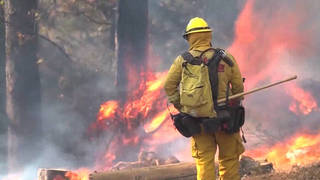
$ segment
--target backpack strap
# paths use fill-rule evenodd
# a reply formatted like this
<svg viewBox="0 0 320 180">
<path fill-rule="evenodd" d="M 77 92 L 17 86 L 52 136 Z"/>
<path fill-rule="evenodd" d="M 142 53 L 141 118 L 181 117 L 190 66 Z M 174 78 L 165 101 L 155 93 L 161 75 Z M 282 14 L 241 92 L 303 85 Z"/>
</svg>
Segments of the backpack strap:
<svg viewBox="0 0 320 180">
<path fill-rule="evenodd" d="M 218 53 L 221 59 L 231 67 L 235 66 L 234 65 L 233 61 L 230 59 L 225 51 L 225 50 L 219 48 L 215 49 L 217 50 L 216 53 Z"/>
<path fill-rule="evenodd" d="M 218 67 L 220 63 L 221 59 L 222 60 L 227 63 L 230 67 L 233 67 L 234 65 L 233 61 L 227 56 L 226 52 L 222 49 L 216 48 L 218 49 L 214 49 L 215 51 L 214 55 L 208 62 L 208 67 L 210 84 L 211 84 L 212 97 L 214 105 L 214 107 L 217 111 L 219 109 L 217 101 L 218 99 L 218 84 L 219 86 L 218 77 Z"/>
<path fill-rule="evenodd" d="M 208 65 L 209 79 L 211 86 L 212 95 L 212 99 L 214 104 L 214 107 L 217 111 L 218 105 L 217 101 L 218 95 L 218 66 L 221 60 L 219 53 L 218 54 L 216 49 L 213 57 L 209 60 Z"/>
</svg>

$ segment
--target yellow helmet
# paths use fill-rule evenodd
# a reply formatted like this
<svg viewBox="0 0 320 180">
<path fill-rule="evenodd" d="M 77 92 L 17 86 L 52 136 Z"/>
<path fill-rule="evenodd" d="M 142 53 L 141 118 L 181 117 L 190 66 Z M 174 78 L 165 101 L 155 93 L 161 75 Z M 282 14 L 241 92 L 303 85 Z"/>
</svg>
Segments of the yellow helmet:
<svg viewBox="0 0 320 180">
<path fill-rule="evenodd" d="M 187 26 L 183 35 L 183 38 L 186 39 L 188 34 L 200 32 L 212 32 L 211 28 L 210 28 L 205 20 L 201 18 L 197 17 L 191 19 L 190 20 Z"/>
</svg>

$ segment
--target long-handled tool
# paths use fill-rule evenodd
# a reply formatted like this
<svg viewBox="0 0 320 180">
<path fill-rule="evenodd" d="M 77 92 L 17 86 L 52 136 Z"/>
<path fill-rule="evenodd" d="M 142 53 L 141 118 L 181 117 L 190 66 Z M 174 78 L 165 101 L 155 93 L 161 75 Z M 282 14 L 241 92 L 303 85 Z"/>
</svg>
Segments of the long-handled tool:
<svg viewBox="0 0 320 180">
<path fill-rule="evenodd" d="M 257 88 L 253 89 L 249 91 L 233 95 L 228 98 L 230 100 L 241 97 L 242 96 L 246 95 L 262 90 L 270 87 L 275 86 L 282 83 L 287 82 L 292 80 L 297 79 L 297 75 L 295 75 L 291 77 L 277 82 L 273 83 Z M 226 100 L 226 98 L 223 98 L 218 100 L 218 104 L 221 103 L 225 102 Z"/>
</svg>

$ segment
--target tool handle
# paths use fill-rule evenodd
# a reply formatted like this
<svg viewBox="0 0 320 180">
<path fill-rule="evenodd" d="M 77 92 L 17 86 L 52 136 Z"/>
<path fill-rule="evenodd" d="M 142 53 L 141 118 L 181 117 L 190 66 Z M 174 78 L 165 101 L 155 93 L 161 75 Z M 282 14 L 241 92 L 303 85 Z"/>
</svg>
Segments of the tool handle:
<svg viewBox="0 0 320 180">
<path fill-rule="evenodd" d="M 257 88 L 251 90 L 246 92 L 244 92 L 230 96 L 229 97 L 228 99 L 230 100 L 238 98 L 242 96 L 250 94 L 267 88 L 278 85 L 279 84 L 290 81 L 296 79 L 297 79 L 297 75 L 295 75 L 291 77 L 277 82 L 273 83 Z M 226 98 L 222 98 L 217 101 L 219 103 L 217 104 L 222 103 L 226 101 Z"/>
</svg>

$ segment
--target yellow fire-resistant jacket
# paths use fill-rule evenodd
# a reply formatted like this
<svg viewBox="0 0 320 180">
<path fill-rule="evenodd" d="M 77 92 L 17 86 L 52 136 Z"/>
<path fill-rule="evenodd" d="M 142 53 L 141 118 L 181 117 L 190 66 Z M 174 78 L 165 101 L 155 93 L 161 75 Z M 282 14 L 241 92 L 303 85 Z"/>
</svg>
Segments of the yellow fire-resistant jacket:
<svg viewBox="0 0 320 180">
<path fill-rule="evenodd" d="M 195 83 L 197 84 L 183 84 L 184 81 L 183 76 L 184 70 L 182 65 L 185 61 L 180 54 L 174 61 L 168 73 L 164 86 L 165 91 L 168 97 L 169 102 L 175 105 L 175 107 L 179 107 L 180 111 L 191 115 L 195 117 L 215 117 L 216 115 L 212 99 L 211 87 L 209 79 L 208 68 L 207 66 L 203 64 L 194 71 L 200 73 L 205 72 L 198 76 L 203 78 Z M 243 82 L 241 74 L 237 64 L 235 60 L 231 54 L 227 53 L 227 54 L 232 61 L 234 65 L 231 67 L 223 61 L 220 62 L 218 69 L 218 79 L 219 83 L 218 88 L 218 99 L 222 98 L 226 96 L 226 91 L 228 82 L 230 82 L 232 87 L 229 95 L 235 94 L 243 92 Z M 188 38 L 189 46 L 189 52 L 195 57 L 199 56 L 201 52 L 211 47 L 211 41 L 212 37 L 210 32 L 203 32 L 199 33 L 190 34 Z M 190 101 L 188 101 L 188 96 L 193 97 L 192 94 L 183 95 L 185 91 L 200 93 L 200 97 L 197 97 L 197 99 L 192 106 Z M 215 53 L 209 50 L 204 56 L 208 59 L 212 58 Z M 194 91 L 195 88 L 198 91 Z"/>
</svg>

